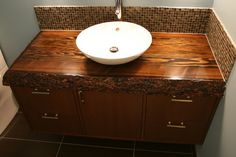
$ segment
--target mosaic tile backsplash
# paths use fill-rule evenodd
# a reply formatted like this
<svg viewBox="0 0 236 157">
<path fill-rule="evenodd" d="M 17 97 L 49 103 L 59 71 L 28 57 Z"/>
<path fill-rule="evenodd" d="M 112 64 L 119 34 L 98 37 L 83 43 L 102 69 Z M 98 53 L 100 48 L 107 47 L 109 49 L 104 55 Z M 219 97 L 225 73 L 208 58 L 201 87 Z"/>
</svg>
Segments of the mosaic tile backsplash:
<svg viewBox="0 0 236 157">
<path fill-rule="evenodd" d="M 168 32 L 191 33 L 203 33 L 207 35 L 209 42 L 211 46 L 216 59 L 221 70 L 224 78 L 227 82 L 236 58 L 236 50 L 223 28 L 221 24 L 211 9 L 200 9 L 178 8 L 150 7 L 123 7 L 123 20 L 139 24 L 143 26 L 152 32 Z M 77 6 L 73 7 L 69 6 L 38 6 L 34 7 L 38 21 L 40 29 L 43 30 L 82 30 L 88 27 L 102 22 L 115 21 L 117 20 L 114 7 L 87 7 Z"/>
<path fill-rule="evenodd" d="M 208 26 L 206 30 L 206 33 L 210 44 L 216 59 L 221 70 L 224 78 L 227 81 L 229 77 L 231 71 L 233 67 L 236 57 L 236 49 L 232 43 L 224 30 L 224 29 L 220 22 L 217 18 L 214 12 L 212 11 L 210 15 Z"/>
<path fill-rule="evenodd" d="M 195 33 L 205 33 L 207 24 L 209 17 L 211 9 L 198 9 L 176 8 L 168 8 L 146 7 L 123 7 L 123 20 L 133 22 L 142 25 L 150 31 L 163 32 L 172 32 Z M 117 20 L 114 7 L 52 7 L 34 7 L 36 13 L 40 28 L 43 30 L 51 29 L 74 30 L 82 30 L 88 27 L 102 22 L 113 21 Z"/>
</svg>

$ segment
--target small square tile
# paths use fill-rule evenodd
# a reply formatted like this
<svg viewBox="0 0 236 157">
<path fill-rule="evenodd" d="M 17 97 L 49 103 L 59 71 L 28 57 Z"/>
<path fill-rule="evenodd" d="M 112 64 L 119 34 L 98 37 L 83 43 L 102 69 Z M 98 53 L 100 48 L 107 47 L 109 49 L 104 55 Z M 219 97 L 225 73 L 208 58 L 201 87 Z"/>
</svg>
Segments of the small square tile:
<svg viewBox="0 0 236 157">
<path fill-rule="evenodd" d="M 226 81 L 227 81 L 229 77 L 235 61 L 236 59 L 236 49 L 234 45 L 232 43 L 226 32 L 223 27 L 221 23 L 212 10 L 208 24 L 207 31 L 207 36 L 215 57 L 220 68 L 223 76 Z"/>
<path fill-rule="evenodd" d="M 72 145 L 62 144 L 62 145 L 59 152 L 58 157 L 133 157 L 133 152 L 132 150 L 114 149 L 103 148 L 93 147 L 89 147 L 76 145 Z"/>
<path fill-rule="evenodd" d="M 20 113 L 17 115 L 18 117 L 14 126 L 11 128 L 10 129 L 5 136 L 5 137 L 12 138 L 29 139 L 34 140 L 47 141 L 56 142 L 60 142 L 62 138 L 62 136 L 60 135 L 51 134 L 39 133 L 33 132 L 30 128 L 27 121 L 22 113 Z"/>
<path fill-rule="evenodd" d="M 100 139 L 96 138 L 82 137 L 66 136 L 65 136 L 63 140 L 63 143 L 67 143 L 83 145 L 100 146 L 107 147 L 111 147 L 124 148 L 133 149 L 134 145 L 134 142 L 132 141 L 113 140 L 109 139 Z"/>
<path fill-rule="evenodd" d="M 0 156 L 3 157 L 55 157 L 57 153 L 59 145 L 60 144 L 46 143 L 40 142 L 36 142 L 17 140 L 5 139 L 1 139 L 0 142 Z"/>
<path fill-rule="evenodd" d="M 200 9 L 178 8 L 152 7 L 123 7 L 123 13 L 122 17 L 124 21 L 134 22 L 143 26 L 150 31 L 172 32 L 201 33 L 205 33 L 207 24 L 209 17 L 210 9 Z M 116 21 L 117 19 L 114 13 L 114 7 L 95 6 L 93 7 L 78 6 L 76 7 L 65 6 L 61 7 L 47 6 L 40 6 L 34 7 L 37 18 L 39 22 L 39 28 L 47 30 L 53 29 L 66 30 L 82 30 L 86 28 L 95 24 L 111 21 Z"/>
</svg>

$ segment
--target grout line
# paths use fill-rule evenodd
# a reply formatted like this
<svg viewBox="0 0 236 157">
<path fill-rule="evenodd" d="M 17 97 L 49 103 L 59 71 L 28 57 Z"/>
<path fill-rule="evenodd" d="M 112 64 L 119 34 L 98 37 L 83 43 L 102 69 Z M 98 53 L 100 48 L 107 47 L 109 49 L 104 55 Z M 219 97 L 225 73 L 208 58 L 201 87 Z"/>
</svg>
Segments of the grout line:
<svg viewBox="0 0 236 157">
<path fill-rule="evenodd" d="M 154 150 L 142 149 L 137 149 L 140 151 L 149 152 L 158 153 L 156 152 L 162 153 L 175 154 L 179 154 L 188 155 L 192 155 L 193 153 L 179 152 L 175 151 L 177 152 L 165 151 Z"/>
<path fill-rule="evenodd" d="M 64 139 L 64 136 L 63 136 L 60 142 L 60 144 L 57 151 L 56 156 L 57 157 L 58 157 L 60 149 Z"/>
<path fill-rule="evenodd" d="M 63 141 L 63 144 L 74 146 L 90 147 L 99 148 L 111 149 L 124 150 L 133 150 L 133 148 L 125 148 L 119 147 L 105 146 L 94 145 L 82 144 L 68 143 L 64 143 Z"/>
<path fill-rule="evenodd" d="M 18 138 L 6 137 L 2 137 L 2 139 L 6 139 L 13 140 L 22 141 L 35 142 L 47 143 L 54 144 L 60 144 L 60 142 L 58 142 L 46 141 L 38 140 L 26 139 Z"/>
<path fill-rule="evenodd" d="M 20 115 L 17 114 L 22 114 L 22 113 L 17 112 L 15 116 L 18 116 L 13 118 L 14 121 L 14 118 L 16 118 L 15 120 L 11 126 L 9 126 L 9 128 L 7 127 L 6 129 L 8 130 L 1 137 L 4 138 L 16 124 L 19 119 L 19 117 Z M 10 123 L 12 123 L 10 122 Z M 9 125 L 10 125 L 10 124 Z"/>
<path fill-rule="evenodd" d="M 59 146 L 56 156 L 57 157 L 60 150 L 62 144 L 64 144 L 74 146 L 80 146 L 84 147 L 99 148 L 111 149 L 124 150 L 133 150 L 133 148 L 129 148 L 113 147 L 93 145 L 80 144 L 66 143 L 63 142 L 64 138 L 64 136 L 63 136 L 61 141 L 59 142 L 44 141 L 40 140 L 24 139 L 18 138 L 4 137 L 0 137 L 0 141 L 2 139 L 15 140 L 20 141 L 35 142 L 47 143 L 52 144 L 59 144 Z"/>
<path fill-rule="evenodd" d="M 136 141 L 134 141 L 133 152 L 133 153 L 132 157 L 135 157 L 136 147 Z"/>
<path fill-rule="evenodd" d="M 193 157 L 197 157 L 196 146 L 194 144 L 192 148 L 193 150 Z"/>
<path fill-rule="evenodd" d="M 0 136 L 0 140 L 4 139 L 20 141 L 35 142 L 45 143 L 54 144 L 59 144 L 58 151 L 57 149 L 56 157 L 58 157 L 60 149 L 61 149 L 62 144 L 64 144 L 74 146 L 80 146 L 84 147 L 99 148 L 111 149 L 124 150 L 133 150 L 133 152 L 132 157 L 135 157 L 136 149 L 136 142 L 134 142 L 133 148 L 126 148 L 114 147 L 110 147 L 94 145 L 79 144 L 67 143 L 63 143 L 64 137 L 65 136 L 63 136 L 60 142 L 43 141 L 39 140 L 24 139 L 18 138 L 1 137 Z M 177 152 L 161 151 L 155 150 L 139 149 L 138 149 L 139 151 L 150 152 L 168 153 L 171 154 L 177 154 L 188 155 L 193 153 Z"/>
<path fill-rule="evenodd" d="M 188 32 L 174 32 L 160 31 L 149 31 L 152 33 L 162 33 L 175 34 L 179 34 L 190 35 L 194 34 L 195 35 L 206 35 L 206 33 L 202 33 Z M 40 29 L 40 31 L 47 32 L 55 31 L 56 33 L 56 31 L 61 32 L 69 31 L 70 32 L 77 32 L 79 33 L 85 29 Z"/>
</svg>

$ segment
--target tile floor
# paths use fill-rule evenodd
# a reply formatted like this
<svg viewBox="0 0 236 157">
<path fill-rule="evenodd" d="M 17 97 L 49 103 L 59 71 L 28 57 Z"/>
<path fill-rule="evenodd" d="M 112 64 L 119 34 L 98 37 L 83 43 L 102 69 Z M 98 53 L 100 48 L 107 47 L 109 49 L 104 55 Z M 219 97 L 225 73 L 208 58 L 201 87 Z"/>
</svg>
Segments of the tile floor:
<svg viewBox="0 0 236 157">
<path fill-rule="evenodd" d="M 100 139 L 80 137 L 66 136 L 47 134 L 35 133 L 31 131 L 22 113 L 18 113 L 8 127 L 0 137 L 0 157 L 20 157 L 18 156 L 26 157 L 196 157 L 194 147 L 193 145 L 178 145 L 170 144 L 150 143 L 144 142 L 122 141 L 116 140 Z"/>
</svg>

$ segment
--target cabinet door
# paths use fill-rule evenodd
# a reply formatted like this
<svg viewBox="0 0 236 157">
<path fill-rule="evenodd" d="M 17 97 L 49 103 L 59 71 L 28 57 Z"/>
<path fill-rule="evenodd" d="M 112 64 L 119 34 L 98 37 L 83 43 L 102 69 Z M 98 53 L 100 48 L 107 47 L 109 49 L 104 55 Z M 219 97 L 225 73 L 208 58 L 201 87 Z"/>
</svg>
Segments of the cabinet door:
<svg viewBox="0 0 236 157">
<path fill-rule="evenodd" d="M 185 97 L 174 97 L 155 95 L 148 95 L 147 98 L 146 111 L 145 126 L 143 138 L 145 140 L 163 142 L 178 143 L 199 144 L 203 143 L 205 137 L 213 115 L 216 107 L 218 103 L 218 99 L 211 97 L 199 97 L 195 98 Z"/>
<path fill-rule="evenodd" d="M 140 136 L 142 120 L 142 100 L 143 94 L 114 93 L 110 93 L 98 92 L 87 91 L 83 92 L 79 91 L 80 98 L 80 102 L 81 113 L 83 118 L 85 131 L 87 136 L 100 137 L 112 138 L 119 139 L 136 139 Z"/>
<path fill-rule="evenodd" d="M 74 97 L 73 90 L 69 89 L 58 90 L 42 89 L 20 88 L 13 87 L 13 91 L 19 104 L 22 108 L 25 115 L 31 126 L 35 131 L 39 131 L 55 133 L 66 134 L 79 134 L 80 130 L 79 125 L 79 120 L 75 101 Z"/>
</svg>

